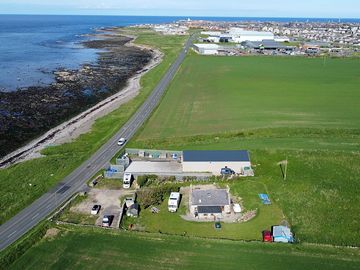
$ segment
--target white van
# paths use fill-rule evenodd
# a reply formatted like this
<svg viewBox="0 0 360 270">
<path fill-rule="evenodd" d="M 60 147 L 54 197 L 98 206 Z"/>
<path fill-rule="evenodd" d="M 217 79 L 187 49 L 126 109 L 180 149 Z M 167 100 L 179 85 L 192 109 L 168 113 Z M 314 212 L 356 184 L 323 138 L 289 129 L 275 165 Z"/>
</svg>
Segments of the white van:
<svg viewBox="0 0 360 270">
<path fill-rule="evenodd" d="M 125 173 L 123 179 L 123 188 L 128 189 L 131 187 L 132 175 L 131 173 Z"/>
<path fill-rule="evenodd" d="M 168 202 L 168 211 L 172 212 L 176 212 L 178 208 L 180 200 L 180 193 L 178 192 L 171 192 Z"/>
</svg>

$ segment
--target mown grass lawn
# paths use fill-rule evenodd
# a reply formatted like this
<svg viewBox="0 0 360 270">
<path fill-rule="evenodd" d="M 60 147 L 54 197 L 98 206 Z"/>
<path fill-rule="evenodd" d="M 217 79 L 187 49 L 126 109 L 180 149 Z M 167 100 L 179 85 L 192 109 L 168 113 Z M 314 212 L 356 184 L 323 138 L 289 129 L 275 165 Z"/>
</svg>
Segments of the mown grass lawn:
<svg viewBox="0 0 360 270">
<path fill-rule="evenodd" d="M 306 269 L 358 269 L 360 261 L 359 250 L 320 247 L 312 246 L 250 243 L 222 240 L 209 240 L 175 236 L 168 236 L 156 234 L 126 233 L 112 233 L 108 231 L 85 229 L 70 228 L 63 229 L 60 235 L 53 239 L 45 239 L 31 249 L 8 269 L 151 269 L 297 269 L 301 270 Z"/>
<path fill-rule="evenodd" d="M 256 217 L 247 222 L 241 223 L 226 223 L 222 222 L 222 227 L 219 231 L 214 228 L 214 222 L 191 222 L 185 220 L 180 216 L 186 214 L 188 208 L 188 204 L 187 200 L 183 199 L 177 213 L 170 213 L 167 208 L 167 197 L 159 207 L 160 211 L 157 215 L 150 212 L 150 208 L 146 209 L 142 209 L 138 220 L 134 219 L 124 221 L 124 227 L 127 228 L 130 223 L 136 223 L 144 230 L 150 232 L 158 232 L 170 234 L 193 236 L 197 236 L 207 238 L 217 238 L 239 240 L 262 240 L 261 231 L 268 229 L 273 225 L 279 224 L 283 220 L 283 215 L 281 210 L 276 203 L 269 205 L 262 205 L 257 194 L 267 192 L 266 186 L 262 183 L 251 180 L 246 180 L 242 179 L 223 183 L 219 182 L 221 186 L 225 187 L 229 185 L 232 198 L 242 198 L 242 205 L 244 206 L 243 213 L 252 210 L 257 210 Z"/>
<path fill-rule="evenodd" d="M 73 142 L 59 146 L 48 148 L 42 152 L 46 157 L 33 160 L 16 165 L 9 168 L 0 170 L 0 225 L 38 198 L 75 169 L 83 162 L 113 135 L 130 117 L 142 103 L 171 64 L 176 58 L 181 49 L 183 44 L 187 38 L 186 36 L 174 36 L 172 37 L 159 35 L 150 30 L 142 29 L 134 29 L 130 30 L 123 30 L 128 34 L 138 35 L 137 43 L 147 45 L 159 49 L 165 54 L 162 63 L 145 75 L 141 81 L 142 88 L 140 94 L 134 99 L 108 115 L 96 121 L 89 133 L 82 135 Z"/>
</svg>

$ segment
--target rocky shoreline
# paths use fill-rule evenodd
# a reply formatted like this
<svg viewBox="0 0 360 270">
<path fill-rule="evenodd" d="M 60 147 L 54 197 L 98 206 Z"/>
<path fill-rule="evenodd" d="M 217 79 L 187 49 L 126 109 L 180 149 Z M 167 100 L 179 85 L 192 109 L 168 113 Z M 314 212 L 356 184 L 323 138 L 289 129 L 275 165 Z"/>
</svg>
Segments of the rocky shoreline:
<svg viewBox="0 0 360 270">
<path fill-rule="evenodd" d="M 45 87 L 31 87 L 13 92 L 0 92 L 0 157 L 3 157 L 53 128 L 67 120 L 87 110 L 89 114 L 98 109 L 96 105 L 104 106 L 113 100 L 112 96 L 122 92 L 121 90 L 127 85 L 129 79 L 140 74 L 159 52 L 152 50 L 129 45 L 134 38 L 119 35 L 109 32 L 115 29 L 107 29 L 105 33 L 98 34 L 94 40 L 84 42 L 85 46 L 89 48 L 101 49 L 97 63 L 83 65 L 79 70 L 71 70 L 61 69 L 54 71 L 55 79 L 54 83 Z M 19 158 L 23 151 L 17 151 L 4 159 L 0 163 L 9 162 L 8 158 L 13 159 Z M 34 145 L 43 143 L 40 137 Z M 46 140 L 51 139 L 56 133 L 47 136 Z"/>
</svg>

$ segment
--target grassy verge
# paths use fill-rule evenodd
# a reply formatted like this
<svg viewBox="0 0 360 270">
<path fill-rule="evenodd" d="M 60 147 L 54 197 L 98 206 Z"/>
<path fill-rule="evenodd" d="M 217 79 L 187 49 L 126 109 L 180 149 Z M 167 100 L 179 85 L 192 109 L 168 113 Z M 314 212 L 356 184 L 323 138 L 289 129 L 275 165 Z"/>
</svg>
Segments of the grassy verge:
<svg viewBox="0 0 360 270">
<path fill-rule="evenodd" d="M 62 228 L 61 234 L 53 240 L 44 240 L 34 247 L 15 263 L 10 269 L 116 269 L 195 269 L 243 269 L 305 269 L 358 269 L 359 261 L 359 250 L 297 245 L 279 245 L 256 243 L 247 243 L 223 240 L 211 240 L 154 234 L 130 233 L 121 233 L 106 231 L 99 229 L 81 229 L 68 226 Z"/>
<path fill-rule="evenodd" d="M 182 47 L 187 37 L 182 37 L 176 36 L 172 37 L 159 35 L 150 30 L 144 29 L 125 30 L 125 31 L 138 36 L 136 43 L 150 46 L 159 49 L 165 54 L 162 63 L 145 75 L 141 80 L 142 89 L 139 95 L 110 114 L 96 121 L 89 133 L 82 135 L 73 142 L 58 146 L 48 148 L 42 152 L 46 157 L 25 162 L 0 171 L 0 195 L 2 199 L 0 203 L 0 224 L 2 224 L 47 191 L 76 168 L 87 159 L 119 129 L 131 116 L 143 102 L 176 58 Z"/>
<path fill-rule="evenodd" d="M 0 253 L 0 269 L 9 269 L 10 265 L 15 261 L 20 258 L 23 254 L 41 239 L 42 239 L 46 232 L 49 227 L 49 224 L 46 220 L 37 226 L 20 239 L 15 243 L 11 245 Z"/>
</svg>

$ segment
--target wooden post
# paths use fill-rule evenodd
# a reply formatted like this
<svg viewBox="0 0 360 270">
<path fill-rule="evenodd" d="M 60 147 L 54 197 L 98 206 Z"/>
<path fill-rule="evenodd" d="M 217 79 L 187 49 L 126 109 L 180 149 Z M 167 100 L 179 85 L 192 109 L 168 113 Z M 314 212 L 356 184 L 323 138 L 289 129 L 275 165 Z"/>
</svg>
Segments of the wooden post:
<svg viewBox="0 0 360 270">
<path fill-rule="evenodd" d="M 280 167 L 282 175 L 284 180 L 286 180 L 287 176 L 287 169 L 288 161 L 287 159 L 282 161 L 281 161 L 277 163 Z M 285 167 L 285 169 L 283 169 L 283 164 Z"/>
</svg>

